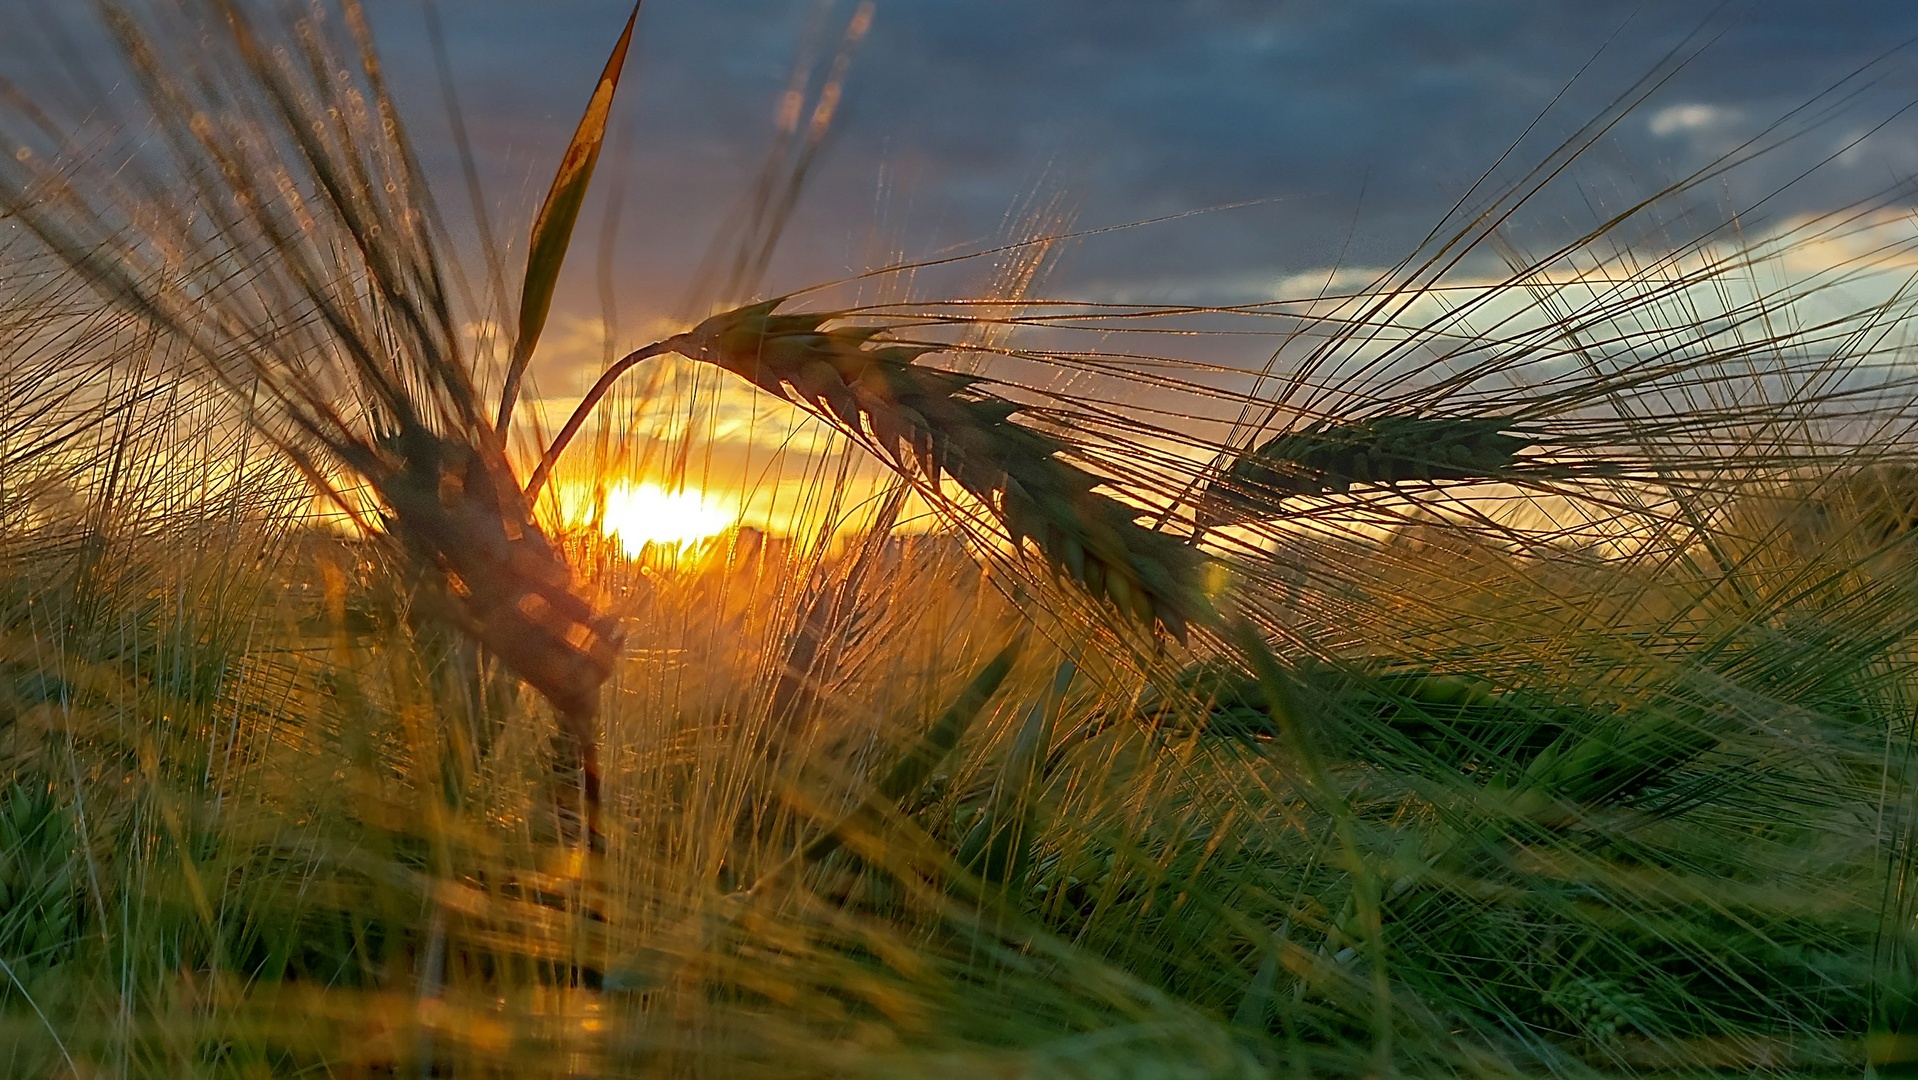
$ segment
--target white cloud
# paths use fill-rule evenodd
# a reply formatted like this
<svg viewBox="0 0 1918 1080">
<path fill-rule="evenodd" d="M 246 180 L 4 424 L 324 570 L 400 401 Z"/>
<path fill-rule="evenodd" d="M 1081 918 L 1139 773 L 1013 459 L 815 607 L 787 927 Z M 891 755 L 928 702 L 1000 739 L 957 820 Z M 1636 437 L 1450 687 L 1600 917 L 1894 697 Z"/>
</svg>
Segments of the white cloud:
<svg viewBox="0 0 1918 1080">
<path fill-rule="evenodd" d="M 1702 103 L 1689 103 L 1665 107 L 1652 114 L 1648 122 L 1649 131 L 1655 136 L 1666 137 L 1718 128 L 1735 119 L 1738 115 L 1735 110 Z"/>
</svg>

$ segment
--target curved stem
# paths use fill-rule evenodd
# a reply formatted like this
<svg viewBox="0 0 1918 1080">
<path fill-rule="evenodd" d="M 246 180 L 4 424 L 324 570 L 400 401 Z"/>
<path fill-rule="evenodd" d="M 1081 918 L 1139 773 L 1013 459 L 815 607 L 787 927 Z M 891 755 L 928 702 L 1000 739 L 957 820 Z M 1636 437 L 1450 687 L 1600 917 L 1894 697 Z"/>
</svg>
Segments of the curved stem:
<svg viewBox="0 0 1918 1080">
<path fill-rule="evenodd" d="M 627 355 L 609 367 L 589 391 L 547 448 L 525 489 L 526 500 L 529 505 L 533 503 L 549 478 L 557 460 L 601 399 L 609 392 L 614 381 L 641 361 L 677 350 L 682 340 L 679 335 L 647 346 Z"/>
</svg>

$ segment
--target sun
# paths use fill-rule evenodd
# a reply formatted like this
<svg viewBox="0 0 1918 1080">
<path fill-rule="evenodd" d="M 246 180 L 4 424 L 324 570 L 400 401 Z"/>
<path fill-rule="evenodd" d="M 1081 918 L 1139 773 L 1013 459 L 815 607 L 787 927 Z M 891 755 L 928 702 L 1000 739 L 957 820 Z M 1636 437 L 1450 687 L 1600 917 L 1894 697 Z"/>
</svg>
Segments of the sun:
<svg viewBox="0 0 1918 1080">
<path fill-rule="evenodd" d="M 616 537 L 629 556 L 636 558 L 647 544 L 682 546 L 719 534 L 734 523 L 737 513 L 699 489 L 668 491 L 652 482 L 635 485 L 620 485 L 607 492 L 601 528 L 610 536 Z"/>
</svg>

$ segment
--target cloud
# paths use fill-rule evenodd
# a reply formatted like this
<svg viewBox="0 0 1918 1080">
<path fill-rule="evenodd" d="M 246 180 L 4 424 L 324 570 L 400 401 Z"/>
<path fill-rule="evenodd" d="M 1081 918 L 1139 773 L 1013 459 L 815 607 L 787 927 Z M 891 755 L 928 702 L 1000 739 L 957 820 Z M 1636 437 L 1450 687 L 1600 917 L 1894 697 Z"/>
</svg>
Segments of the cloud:
<svg viewBox="0 0 1918 1080">
<path fill-rule="evenodd" d="M 1544 247 L 1589 223 L 1593 202 L 1626 207 L 1713 147 L 1728 123 L 1758 125 L 1804 102 L 1883 52 L 1883 42 L 1918 36 L 1918 7 L 1907 0 L 1843 0 L 1832 9 L 1795 0 L 1743 0 L 1719 18 L 1717 0 L 1592 0 L 1579 4 L 1514 4 L 1506 0 L 1298 0 L 1285 4 L 1221 0 L 885 0 L 847 80 L 837 128 L 816 166 L 765 286 L 769 294 L 841 278 L 879 261 L 989 245 L 1024 197 L 1050 179 L 1084 197 L 1078 222 L 1090 228 L 1269 198 L 1275 202 L 1092 238 L 1074 246 L 1051 290 L 1224 302 L 1327 265 L 1393 266 L 1536 119 L 1547 114 L 1480 196 L 1518 177 L 1708 20 L 1710 44 L 1558 186 L 1511 220 Z M 763 155 L 809 19 L 825 27 L 814 58 L 830 57 L 837 29 L 822 7 L 846 17 L 855 5 L 753 0 L 666 0 L 646 5 L 609 145 L 564 278 L 538 372 L 548 392 L 573 392 L 605 362 L 597 279 L 606 199 L 621 191 L 621 228 L 604 249 L 619 307 L 617 345 L 654 334 L 641 320 L 687 308 L 693 268 L 742 201 Z M 513 281 L 529 221 L 631 0 L 470 0 L 444 9 L 448 46 L 492 224 Z M 369 13 L 388 58 L 387 70 L 456 235 L 468 276 L 481 283 L 461 174 L 417 4 L 376 4 Z M 1856 197 L 1830 185 L 1918 173 L 1912 115 L 1851 153 L 1839 169 L 1797 183 L 1765 209 L 1780 215 L 1835 207 Z M 1807 140 L 1726 179 L 1725 205 L 1748 206 L 1794 179 L 1817 148 Z M 17 85 L 56 87 L 62 51 L 0 34 L 0 71 Z M 1832 131 L 1867 126 L 1899 106 L 1909 79 L 1883 78 Z M 968 290 L 925 274 L 914 281 L 924 292 Z M 1316 291 L 1318 279 L 1283 286 Z"/>
<path fill-rule="evenodd" d="M 1646 126 L 1652 135 L 1662 138 L 1689 133 L 1709 131 L 1723 126 L 1739 118 L 1738 110 L 1700 103 L 1688 103 L 1664 107 L 1651 114 Z"/>
<path fill-rule="evenodd" d="M 1286 276 L 1337 260 L 1389 266 L 1548 108 L 1553 111 L 1506 163 L 1520 172 L 1662 59 L 1719 6 L 1712 0 L 1598 0 L 1576 5 L 1513 5 L 1503 0 L 1303 0 L 1282 6 L 1234 0 L 886 0 L 849 74 L 838 129 L 787 234 L 770 290 L 834 279 L 863 266 L 875 231 L 908 256 L 993 237 L 1018 201 L 1048 175 L 1086 192 L 1081 224 L 1112 224 L 1263 197 L 1284 197 L 1279 209 L 1196 220 L 1106 241 L 1077 259 L 1060 286 L 1125 277 L 1143 289 L 1213 275 Z M 619 147 L 609 147 L 601 185 L 627 177 L 621 268 L 637 280 L 623 294 L 680 300 L 687 268 L 743 194 L 770 136 L 775 104 L 788 83 L 811 6 L 752 0 L 680 1 L 647 6 L 622 116 L 636 151 L 623 175 Z M 1842 0 L 1843 15 L 1785 0 L 1746 0 L 1707 28 L 1713 43 L 1662 86 L 1637 120 L 1613 129 L 1611 162 L 1580 169 L 1644 180 L 1672 151 L 1659 141 L 1711 132 L 1734 120 L 1764 121 L 1802 103 L 1882 52 L 1883 42 L 1918 35 L 1918 9 L 1904 0 Z M 446 25 L 489 187 L 521 210 L 538 195 L 629 1 L 568 0 L 566 19 L 526 0 L 470 0 Z M 395 58 L 428 55 L 408 5 L 395 5 L 378 20 Z M 439 104 L 429 63 L 412 75 L 392 65 L 428 131 Z M 1780 155 L 1751 172 L 1751 187 L 1780 186 L 1803 162 Z M 1834 206 L 1817 183 L 1798 183 L 1786 212 Z M 569 293 L 592 300 L 590 247 L 568 281 Z M 1532 220 L 1560 221 L 1583 205 L 1574 194 L 1562 205 L 1538 206 Z M 1853 101 L 1869 121 L 1883 101 Z"/>
</svg>

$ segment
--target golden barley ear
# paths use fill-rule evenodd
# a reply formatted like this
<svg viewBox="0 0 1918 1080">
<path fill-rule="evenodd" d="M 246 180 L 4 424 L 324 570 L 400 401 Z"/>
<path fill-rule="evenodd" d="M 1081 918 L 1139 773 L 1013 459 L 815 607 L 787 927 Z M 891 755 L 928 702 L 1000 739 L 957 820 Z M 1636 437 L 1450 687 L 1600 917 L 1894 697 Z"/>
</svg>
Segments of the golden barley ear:
<svg viewBox="0 0 1918 1080">
<path fill-rule="evenodd" d="M 1197 584 L 1203 556 L 1178 538 L 1143 527 L 1135 520 L 1142 512 L 1098 491 L 1104 479 L 1061 458 L 1069 444 L 1046 432 L 1013 420 L 1023 406 L 989 391 L 981 378 L 917 363 L 940 346 L 885 342 L 878 327 L 829 327 L 833 313 L 778 314 L 775 299 L 715 315 L 687 333 L 661 344 L 690 358 L 719 366 L 834 423 L 936 499 L 939 479 L 948 478 L 990 510 L 1017 549 L 1026 550 L 1028 539 L 1051 571 L 1064 576 L 1126 617 L 1185 640 L 1190 624 L 1211 625 L 1217 618 Z"/>
<path fill-rule="evenodd" d="M 512 495 L 501 497 L 501 485 L 485 454 L 464 444 L 419 432 L 412 441 L 427 449 L 410 453 L 401 467 L 375 483 L 392 512 L 388 520 L 393 532 L 446 575 L 469 631 L 564 714 L 587 719 L 597 714 L 599 687 L 610 672 L 619 641 L 616 624 L 577 593 L 567 564 L 532 520 L 509 478 L 505 487 Z"/>
<path fill-rule="evenodd" d="M 497 448 L 441 437 L 411 425 L 397 436 L 357 448 L 355 465 L 372 483 L 388 509 L 386 529 L 406 546 L 415 561 L 435 570 L 433 613 L 454 623 L 554 706 L 562 733 L 555 743 L 558 788 L 578 791 L 577 806 L 561 800 L 560 817 L 572 820 L 576 838 L 595 848 L 602 845 L 598 817 L 600 779 L 593 722 L 599 710 L 601 688 L 611 673 L 622 642 L 616 618 L 602 613 L 582 595 L 565 560 L 539 528 Z"/>
<path fill-rule="evenodd" d="M 342 0 L 348 34 L 342 40 L 302 22 L 283 45 L 256 29 L 241 5 L 206 0 L 143 24 L 119 9 L 105 16 L 172 155 L 171 163 L 128 163 L 127 180 L 91 173 L 82 185 L 61 183 L 58 201 L 39 194 L 56 177 L 30 154 L 5 156 L 27 169 L 0 176 L 0 205 L 12 207 L 50 250 L 112 305 L 182 343 L 193 371 L 245 404 L 247 420 L 319 487 L 357 518 L 358 512 L 337 488 L 336 461 L 364 477 L 387 507 L 387 527 L 437 579 L 444 612 L 555 705 L 573 731 L 589 725 L 618 640 L 612 626 L 576 591 L 563 559 L 534 524 L 494 431 L 481 410 L 453 311 L 426 192 L 356 2 Z M 249 289 L 309 314 L 284 333 L 261 335 Z M 192 204 L 220 209 L 181 217 L 142 200 L 191 179 Z M 232 253 L 232 264 L 170 258 L 203 245 Z"/>
</svg>

